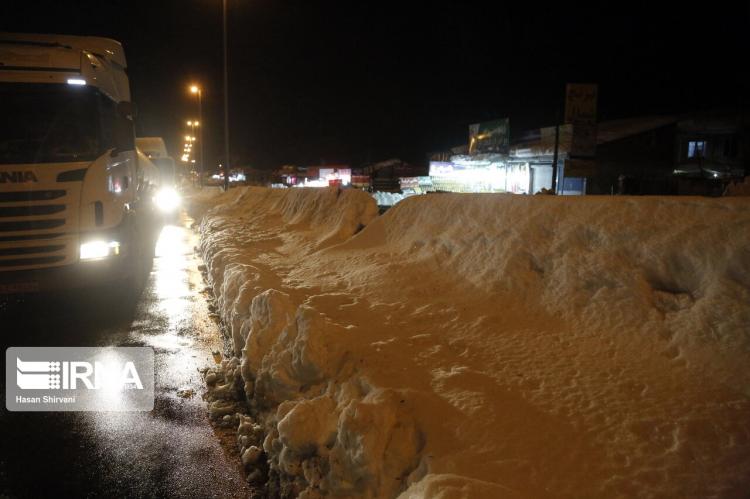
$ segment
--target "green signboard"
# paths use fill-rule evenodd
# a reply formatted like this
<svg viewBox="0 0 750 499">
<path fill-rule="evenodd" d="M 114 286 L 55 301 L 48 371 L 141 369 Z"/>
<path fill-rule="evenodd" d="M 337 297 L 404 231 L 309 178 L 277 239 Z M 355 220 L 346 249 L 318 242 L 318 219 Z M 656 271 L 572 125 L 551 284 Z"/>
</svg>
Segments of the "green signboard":
<svg viewBox="0 0 750 499">
<path fill-rule="evenodd" d="M 469 154 L 494 152 L 499 153 L 508 153 L 510 139 L 509 118 L 504 118 L 485 122 L 473 124 L 469 126 Z"/>
</svg>

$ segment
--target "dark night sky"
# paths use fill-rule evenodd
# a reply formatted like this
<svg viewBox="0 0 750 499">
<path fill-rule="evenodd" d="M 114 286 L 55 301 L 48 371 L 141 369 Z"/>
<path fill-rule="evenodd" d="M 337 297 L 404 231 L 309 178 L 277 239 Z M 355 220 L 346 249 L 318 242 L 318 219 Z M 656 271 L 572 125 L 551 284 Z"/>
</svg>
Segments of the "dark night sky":
<svg viewBox="0 0 750 499">
<path fill-rule="evenodd" d="M 423 163 L 426 153 L 467 142 L 467 124 L 509 115 L 513 132 L 554 123 L 557 108 L 562 108 L 565 82 L 597 82 L 600 86 L 601 119 L 717 107 L 748 107 L 748 85 L 745 75 L 749 52 L 750 7 L 715 2 L 698 7 L 682 3 L 663 8 L 659 2 L 600 3 L 598 7 L 575 6 L 576 2 L 559 2 L 555 8 L 531 1 L 522 5 L 497 2 L 335 2 L 304 0 L 229 0 L 231 148 L 244 163 L 267 168 L 287 163 L 316 164 L 322 160 L 358 163 L 397 157 Z M 4 2 L 0 10 L 0 29 L 9 31 L 50 32 L 107 36 L 120 40 L 125 46 L 134 98 L 139 110 L 139 135 L 164 135 L 176 156 L 184 121 L 197 113 L 185 86 L 194 79 L 203 83 L 207 158 L 217 155 L 222 145 L 221 0 L 100 1 Z"/>
</svg>

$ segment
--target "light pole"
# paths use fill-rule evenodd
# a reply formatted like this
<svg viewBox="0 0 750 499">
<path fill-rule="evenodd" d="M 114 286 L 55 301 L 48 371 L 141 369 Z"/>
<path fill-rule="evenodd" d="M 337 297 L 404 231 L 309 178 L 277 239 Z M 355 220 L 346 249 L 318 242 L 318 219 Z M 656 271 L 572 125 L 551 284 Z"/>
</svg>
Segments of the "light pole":
<svg viewBox="0 0 750 499">
<path fill-rule="evenodd" d="M 199 126 L 200 130 L 199 129 L 200 136 L 199 140 L 200 144 L 199 173 L 199 187 L 203 186 L 204 165 L 203 144 L 204 143 L 203 136 L 203 126 L 199 124 L 203 124 L 202 109 L 202 89 L 197 85 L 191 85 L 190 92 L 197 95 L 198 100 L 199 122 L 193 122 L 195 126 Z M 194 127 L 193 129 L 192 136 L 194 136 Z"/>
<path fill-rule="evenodd" d="M 229 191 L 229 84 L 227 78 L 227 0 L 222 0 L 222 7 L 224 26 L 224 190 Z"/>
<path fill-rule="evenodd" d="M 195 139 L 195 128 L 200 126 L 200 122 L 197 120 L 190 120 L 186 122 L 187 126 L 189 126 L 191 131 L 191 136 L 192 140 L 187 144 L 186 145 L 191 149 L 194 144 L 193 142 Z M 202 142 L 201 145 L 202 147 Z"/>
<path fill-rule="evenodd" d="M 186 122 L 187 126 L 191 127 L 191 135 L 194 136 L 194 133 L 195 127 L 199 126 L 199 121 L 196 120 L 192 121 L 190 121 L 190 120 Z"/>
<path fill-rule="evenodd" d="M 230 169 L 229 148 L 229 131 L 228 108 L 228 80 L 227 57 L 227 0 L 223 0 L 223 60 L 224 64 L 223 68 L 224 72 L 224 148 L 225 155 L 224 166 L 224 190 L 227 191 L 229 187 L 229 173 Z"/>
</svg>

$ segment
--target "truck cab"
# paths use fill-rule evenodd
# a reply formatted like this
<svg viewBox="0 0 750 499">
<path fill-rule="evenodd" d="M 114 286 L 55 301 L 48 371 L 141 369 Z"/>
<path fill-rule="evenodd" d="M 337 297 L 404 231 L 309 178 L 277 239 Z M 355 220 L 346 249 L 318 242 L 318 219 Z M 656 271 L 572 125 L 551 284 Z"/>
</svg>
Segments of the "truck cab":
<svg viewBox="0 0 750 499">
<path fill-rule="evenodd" d="M 133 279 L 143 262 L 150 262 L 159 222 L 152 200 L 159 187 L 160 175 L 155 165 L 135 148 L 134 117 L 124 52 L 120 43 L 106 38 L 32 34 L 0 33 L 0 99 L 3 115 L 0 125 L 0 294 L 62 289 Z"/>
<path fill-rule="evenodd" d="M 157 207 L 162 213 L 165 222 L 173 221 L 178 217 L 181 199 L 178 189 L 179 183 L 178 174 L 174 159 L 168 155 L 165 142 L 162 137 L 136 137 L 136 145 L 138 150 L 147 156 L 151 162 L 155 164 L 159 172 L 161 186 L 154 199 Z"/>
<path fill-rule="evenodd" d="M 162 187 L 175 187 L 177 184 L 177 172 L 174 159 L 168 155 L 165 142 L 162 137 L 136 137 L 136 145 L 139 151 L 146 155 L 157 167 L 161 175 Z"/>
</svg>

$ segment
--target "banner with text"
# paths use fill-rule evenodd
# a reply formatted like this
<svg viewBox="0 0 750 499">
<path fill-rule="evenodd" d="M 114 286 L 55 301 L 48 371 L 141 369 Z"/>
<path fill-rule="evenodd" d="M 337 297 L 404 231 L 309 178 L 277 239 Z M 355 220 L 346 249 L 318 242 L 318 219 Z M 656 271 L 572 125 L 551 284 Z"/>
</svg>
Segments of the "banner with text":
<svg viewBox="0 0 750 499">
<path fill-rule="evenodd" d="M 566 162 L 565 171 L 565 177 L 587 177 L 595 174 L 595 159 L 597 140 L 597 108 L 598 86 L 594 84 L 567 84 L 566 89 L 565 124 L 572 124 L 573 132 L 569 154 L 570 159 Z"/>
</svg>

